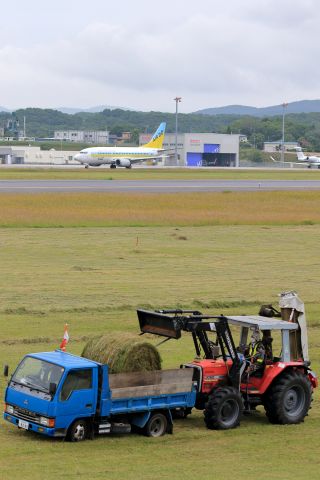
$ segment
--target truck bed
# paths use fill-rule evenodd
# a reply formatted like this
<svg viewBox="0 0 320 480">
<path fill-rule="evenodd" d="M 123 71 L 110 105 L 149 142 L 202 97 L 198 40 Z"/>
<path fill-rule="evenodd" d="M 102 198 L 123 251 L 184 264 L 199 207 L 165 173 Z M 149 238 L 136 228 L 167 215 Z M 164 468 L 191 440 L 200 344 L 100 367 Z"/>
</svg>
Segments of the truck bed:
<svg viewBox="0 0 320 480">
<path fill-rule="evenodd" d="M 170 370 L 147 372 L 138 372 L 115 374 L 109 375 L 109 384 L 111 392 L 111 408 L 109 414 L 112 414 L 147 410 L 151 410 L 159 408 L 173 408 L 192 407 L 194 403 L 195 395 L 192 378 L 193 374 L 193 369 L 176 369 Z"/>
<path fill-rule="evenodd" d="M 173 369 L 175 370 L 170 370 L 146 372 L 137 372 L 117 374 L 113 374 L 109 375 L 109 383 L 112 394 L 112 399 L 129 397 L 134 398 L 145 396 L 171 394 L 179 392 L 188 392 L 192 390 L 192 377 L 193 373 L 192 369 Z"/>
</svg>

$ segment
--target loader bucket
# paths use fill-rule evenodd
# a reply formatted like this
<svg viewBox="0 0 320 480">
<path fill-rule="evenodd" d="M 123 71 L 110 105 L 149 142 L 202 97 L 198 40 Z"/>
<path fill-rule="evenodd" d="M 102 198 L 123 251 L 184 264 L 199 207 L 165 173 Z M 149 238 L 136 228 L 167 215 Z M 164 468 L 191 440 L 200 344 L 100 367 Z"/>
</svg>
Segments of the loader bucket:
<svg viewBox="0 0 320 480">
<path fill-rule="evenodd" d="M 171 317 L 167 315 L 151 311 L 141 310 L 137 310 L 138 320 L 139 318 L 140 329 L 142 333 L 148 333 L 175 339 L 179 339 L 181 336 L 181 328 L 178 324 L 175 318 Z"/>
</svg>

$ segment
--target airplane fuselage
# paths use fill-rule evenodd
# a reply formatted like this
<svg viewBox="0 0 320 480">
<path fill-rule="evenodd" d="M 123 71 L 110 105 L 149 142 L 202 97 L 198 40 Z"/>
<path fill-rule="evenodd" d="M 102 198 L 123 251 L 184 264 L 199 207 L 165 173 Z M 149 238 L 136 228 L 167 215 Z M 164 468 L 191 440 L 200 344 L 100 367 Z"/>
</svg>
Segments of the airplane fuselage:
<svg viewBox="0 0 320 480">
<path fill-rule="evenodd" d="M 130 168 L 131 163 L 148 159 L 159 157 L 161 149 L 138 147 L 93 147 L 82 150 L 79 154 L 74 156 L 74 159 L 82 164 L 92 166 L 97 166 L 105 164 L 120 166 Z"/>
<path fill-rule="evenodd" d="M 301 160 L 310 164 L 316 164 L 320 165 L 320 157 L 312 156 L 303 156 L 305 157 Z"/>
</svg>

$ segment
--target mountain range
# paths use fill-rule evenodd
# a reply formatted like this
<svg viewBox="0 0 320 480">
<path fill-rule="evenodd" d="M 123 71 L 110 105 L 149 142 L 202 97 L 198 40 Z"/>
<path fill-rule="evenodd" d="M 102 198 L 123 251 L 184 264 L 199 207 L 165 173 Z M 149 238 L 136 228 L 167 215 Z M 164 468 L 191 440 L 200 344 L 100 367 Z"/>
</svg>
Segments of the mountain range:
<svg viewBox="0 0 320 480">
<path fill-rule="evenodd" d="M 101 106 L 96 106 L 87 108 L 77 107 L 62 107 L 52 108 L 52 110 L 56 110 L 62 112 L 62 113 L 73 114 L 85 112 L 86 113 L 97 113 L 101 112 L 106 109 L 111 110 L 119 109 L 126 110 L 128 110 L 126 108 L 114 106 L 106 105 L 99 105 Z M 15 111 L 9 109 L 5 107 L 0 106 L 0 112 L 4 112 L 9 113 Z"/>
<path fill-rule="evenodd" d="M 283 104 L 265 107 L 256 107 L 240 105 L 231 105 L 220 107 L 206 108 L 192 113 L 210 115 L 244 115 L 256 117 L 266 117 L 283 115 Z M 297 101 L 286 104 L 285 110 L 285 114 L 290 114 L 309 113 L 320 112 L 320 100 L 303 100 L 301 101 Z"/>
<path fill-rule="evenodd" d="M 263 117 L 278 116 L 283 114 L 283 104 L 278 105 L 263 107 L 257 107 L 242 105 L 230 105 L 219 107 L 206 108 L 193 112 L 194 114 L 215 115 L 231 115 L 244 116 Z M 320 113 L 320 99 L 317 100 L 304 100 L 288 103 L 285 109 L 285 114 L 314 113 Z M 105 109 L 112 110 L 118 109 L 126 111 L 132 110 L 130 108 L 105 105 L 96 106 L 87 108 L 75 107 L 60 107 L 52 109 L 72 115 L 74 114 L 83 112 L 88 113 L 98 113 L 104 111 Z M 5 107 L 0 107 L 0 112 L 4 112 L 9 113 L 13 111 Z"/>
<path fill-rule="evenodd" d="M 73 107 L 75 108 L 69 107 L 59 107 L 55 109 L 63 113 L 72 114 L 85 112 L 88 113 L 98 113 L 104 111 L 105 109 L 112 110 L 119 109 L 123 110 L 127 110 L 126 108 L 114 106 L 106 105 L 99 105 L 101 106 L 97 106 L 86 108 L 79 108 Z"/>
</svg>

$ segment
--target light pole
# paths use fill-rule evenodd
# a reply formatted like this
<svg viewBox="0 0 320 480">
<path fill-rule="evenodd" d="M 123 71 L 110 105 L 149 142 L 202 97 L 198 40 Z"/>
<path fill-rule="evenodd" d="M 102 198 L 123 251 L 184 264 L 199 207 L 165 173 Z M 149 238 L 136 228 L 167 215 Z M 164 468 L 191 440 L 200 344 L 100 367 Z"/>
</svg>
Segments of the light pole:
<svg viewBox="0 0 320 480">
<path fill-rule="evenodd" d="M 178 165 L 178 155 L 177 150 L 178 150 L 177 146 L 178 128 L 178 103 L 182 101 L 182 97 L 175 97 L 174 100 L 176 102 L 175 125 L 175 165 Z"/>
<path fill-rule="evenodd" d="M 282 140 L 281 157 L 281 162 L 284 162 L 284 153 L 285 149 L 284 142 L 284 127 L 285 113 L 285 109 L 288 105 L 288 103 L 283 103 L 282 106 L 283 110 L 282 117 Z"/>
</svg>

